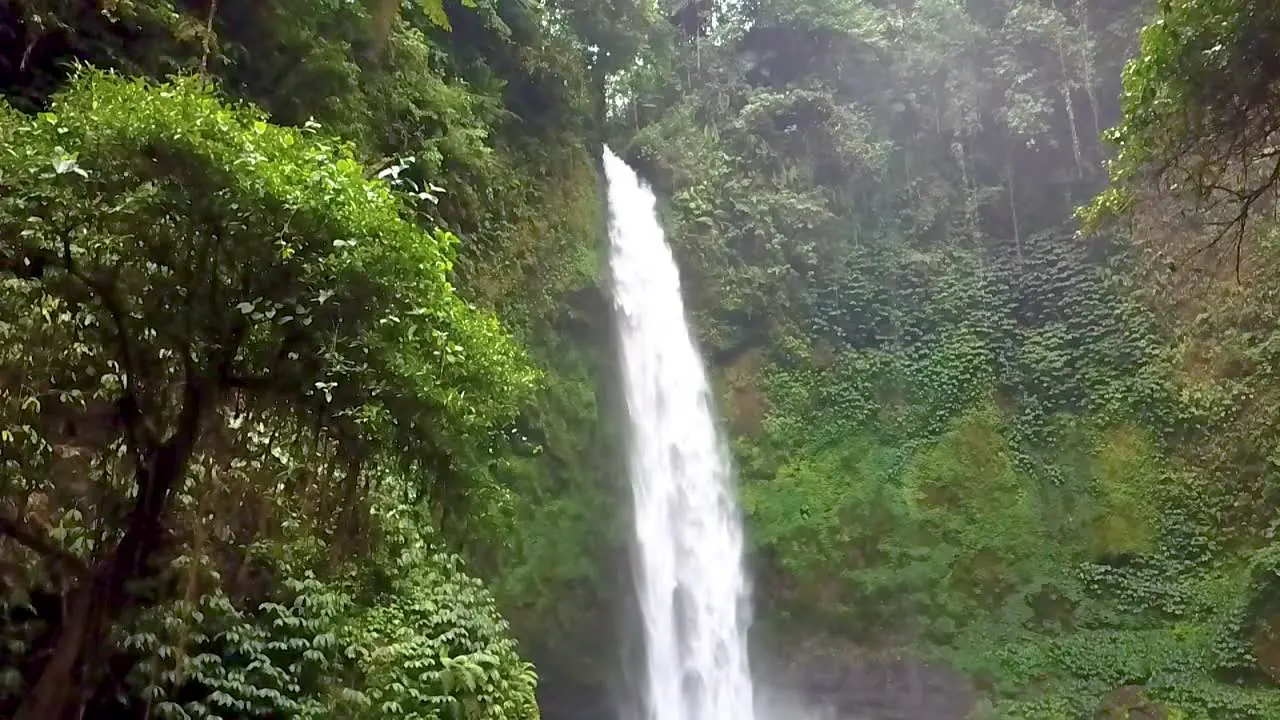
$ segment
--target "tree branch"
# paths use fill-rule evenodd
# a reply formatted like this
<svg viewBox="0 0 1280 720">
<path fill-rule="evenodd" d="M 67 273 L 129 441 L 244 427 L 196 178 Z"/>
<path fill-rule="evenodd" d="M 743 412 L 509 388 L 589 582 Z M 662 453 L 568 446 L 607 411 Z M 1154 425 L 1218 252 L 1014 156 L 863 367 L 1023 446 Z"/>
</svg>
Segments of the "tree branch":
<svg viewBox="0 0 1280 720">
<path fill-rule="evenodd" d="M 75 576 L 82 576 L 87 570 L 86 566 L 82 560 L 73 554 L 58 546 L 51 540 L 19 520 L 15 518 L 0 515 L 0 536 L 8 536 L 18 543 L 40 555 L 60 563 Z"/>
<path fill-rule="evenodd" d="M 69 240 L 64 240 L 60 253 L 45 249 L 27 247 L 12 255 L 0 255 L 0 270 L 25 279 L 41 279 L 48 269 L 59 268 L 86 289 L 90 295 L 99 301 L 110 317 L 116 336 L 117 358 L 123 372 L 123 395 L 116 404 L 133 461 L 140 466 L 156 441 L 142 420 L 141 402 L 136 387 L 138 362 L 131 338 L 124 308 L 111 287 L 80 269 L 72 257 Z M 70 236 L 64 233 L 64 239 Z"/>
<path fill-rule="evenodd" d="M 124 309 L 110 288 L 73 267 L 68 258 L 67 272 L 78 280 L 96 296 L 111 317 L 117 339 L 117 354 L 124 372 L 123 395 L 117 406 L 129 448 L 135 462 L 140 466 L 157 442 L 143 419 L 140 397 L 137 392 L 138 363 L 126 320 Z"/>
</svg>

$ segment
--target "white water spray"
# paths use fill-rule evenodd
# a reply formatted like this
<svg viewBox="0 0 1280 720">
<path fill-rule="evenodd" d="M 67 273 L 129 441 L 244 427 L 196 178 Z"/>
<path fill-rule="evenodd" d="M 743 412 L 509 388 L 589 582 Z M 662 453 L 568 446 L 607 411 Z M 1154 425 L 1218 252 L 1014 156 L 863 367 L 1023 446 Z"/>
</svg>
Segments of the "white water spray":
<svg viewBox="0 0 1280 720">
<path fill-rule="evenodd" d="M 638 554 L 637 585 L 645 629 L 648 720 L 753 720 L 753 692 L 747 656 L 748 588 L 743 568 L 741 518 L 732 492 L 729 456 L 713 417 L 706 374 L 687 327 L 677 268 L 658 221 L 652 192 L 621 159 L 605 148 L 604 165 L 609 187 L 611 262 L 614 302 L 619 331 L 624 388 L 629 417 L 629 466 L 635 506 L 635 531 Z"/>
</svg>

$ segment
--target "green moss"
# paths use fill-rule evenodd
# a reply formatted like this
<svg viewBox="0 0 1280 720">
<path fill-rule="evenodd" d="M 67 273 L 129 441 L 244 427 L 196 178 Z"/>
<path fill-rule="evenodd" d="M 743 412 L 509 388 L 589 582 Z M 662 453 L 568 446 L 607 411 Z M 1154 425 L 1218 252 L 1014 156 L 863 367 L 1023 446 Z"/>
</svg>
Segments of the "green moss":
<svg viewBox="0 0 1280 720">
<path fill-rule="evenodd" d="M 1095 558 L 1153 551 L 1157 539 L 1159 512 L 1157 500 L 1159 486 L 1163 479 L 1155 451 L 1145 432 L 1132 426 L 1121 426 L 1103 432 L 1090 462 L 1090 468 L 1099 500 L 1088 528 L 1090 549 Z"/>
</svg>

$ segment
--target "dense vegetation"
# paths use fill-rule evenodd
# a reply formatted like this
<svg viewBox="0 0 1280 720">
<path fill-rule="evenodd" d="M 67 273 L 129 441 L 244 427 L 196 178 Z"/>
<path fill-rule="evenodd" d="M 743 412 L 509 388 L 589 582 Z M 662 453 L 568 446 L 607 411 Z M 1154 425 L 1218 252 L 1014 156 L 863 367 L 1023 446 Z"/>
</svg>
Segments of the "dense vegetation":
<svg viewBox="0 0 1280 720">
<path fill-rule="evenodd" d="M 1278 614 L 1276 340 L 1280 335 L 1273 100 L 1280 82 L 1280 12 L 1260 0 L 1171 0 L 1149 8 L 1092 0 L 689 0 L 654 6 L 622 0 L 281 0 L 0 1 L 0 371 L 0 716 L 32 720 L 108 717 L 533 718 L 581 713 L 596 716 L 627 652 L 626 518 L 600 254 L 606 217 L 597 156 L 606 138 L 654 182 L 737 453 L 757 588 L 760 665 L 805 654 L 815 638 L 847 655 L 907 657 L 955 669 L 982 692 L 973 717 L 1058 719 L 1156 706 L 1184 720 L 1280 717 Z"/>
<path fill-rule="evenodd" d="M 534 675 L 477 574 L 488 573 L 507 613 L 532 636 L 552 597 L 570 595 L 578 568 L 539 555 L 539 532 L 557 521 L 539 498 L 576 478 L 554 470 L 570 456 L 580 477 L 603 471 L 582 449 L 598 444 L 592 355 L 560 346 L 597 331 L 564 303 L 594 285 L 596 241 L 603 222 L 594 167 L 592 81 L 583 67 L 584 44 L 563 14 L 518 3 L 462 6 L 297 2 L 174 3 L 160 0 L 98 7 L 76 3 L 0 3 L 0 76 L 9 105 L 0 117 L 1 451 L 3 455 L 4 677 L 0 715 L 31 719 L 78 718 L 81 708 L 115 717 L 536 717 Z"/>
<path fill-rule="evenodd" d="M 1275 333 L 1266 249 L 1276 164 L 1271 145 L 1276 13 L 1252 3 L 1172 2 L 1144 10 L 1106 2 L 822 3 L 768 0 L 731 8 L 697 6 L 705 22 L 685 22 L 618 82 L 613 128 L 669 199 L 666 218 L 687 270 L 703 340 L 722 371 L 722 397 L 736 440 L 770 653 L 833 635 L 864 655 L 905 653 L 950 664 L 974 678 L 987 697 L 978 714 L 1010 718 L 1090 717 L 1100 707 L 1157 703 L 1178 717 L 1260 718 L 1280 715 L 1274 661 L 1274 424 L 1268 387 Z M 1212 251 L 1186 266 L 1199 244 L 1224 238 L 1252 243 L 1241 284 Z M 1142 35 L 1139 55 L 1120 78 L 1148 10 L 1160 15 Z M 1075 208 L 1090 204 L 1088 234 L 1078 234 Z"/>
</svg>

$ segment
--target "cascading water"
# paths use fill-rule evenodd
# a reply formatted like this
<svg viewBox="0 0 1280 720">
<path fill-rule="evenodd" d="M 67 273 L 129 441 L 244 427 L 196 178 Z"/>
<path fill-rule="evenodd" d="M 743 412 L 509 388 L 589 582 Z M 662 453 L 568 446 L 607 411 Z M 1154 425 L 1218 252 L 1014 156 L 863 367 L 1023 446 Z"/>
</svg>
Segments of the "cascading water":
<svg viewBox="0 0 1280 720">
<path fill-rule="evenodd" d="M 611 264 L 625 396 L 629 415 L 629 467 L 634 498 L 637 553 L 637 588 L 645 629 L 648 720 L 753 720 L 753 686 L 747 658 L 748 588 L 743 568 L 741 520 L 732 490 L 729 457 L 713 416 L 706 374 L 687 327 L 677 268 L 658 221 L 653 193 L 621 159 L 605 148 L 604 165 L 609 188 Z"/>
</svg>

